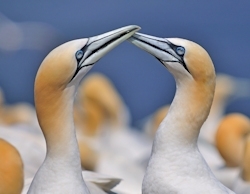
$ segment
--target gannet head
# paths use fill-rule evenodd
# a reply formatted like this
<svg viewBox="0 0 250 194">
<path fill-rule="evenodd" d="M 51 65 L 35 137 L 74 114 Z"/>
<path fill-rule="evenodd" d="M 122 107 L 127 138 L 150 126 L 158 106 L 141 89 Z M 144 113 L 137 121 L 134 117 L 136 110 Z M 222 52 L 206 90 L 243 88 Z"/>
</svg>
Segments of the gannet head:
<svg viewBox="0 0 250 194">
<path fill-rule="evenodd" d="M 214 67 L 211 59 L 206 50 L 199 45 L 191 41 L 183 39 L 177 38 L 161 38 L 147 35 L 140 33 L 135 33 L 132 37 L 128 39 L 132 43 L 156 57 L 174 76 L 178 80 L 182 79 L 190 78 L 200 82 L 204 82 L 212 80 L 215 78 Z"/>
<path fill-rule="evenodd" d="M 140 27 L 133 25 L 123 27 L 97 36 L 70 41 L 59 46 L 50 52 L 42 62 L 36 76 L 34 90 L 34 97 L 38 121 L 45 134 L 45 130 L 52 131 L 50 128 L 55 128 L 55 124 L 60 129 L 63 125 L 59 120 L 65 120 L 66 112 L 73 111 L 73 107 L 74 97 L 77 91 L 77 88 L 82 78 L 93 66 L 101 58 L 115 47 L 134 34 Z M 53 135 L 47 135 L 47 140 Z M 52 119 L 56 117 L 56 120 Z"/>
<path fill-rule="evenodd" d="M 73 85 L 78 84 L 84 75 L 92 68 L 95 63 L 111 50 L 118 45 L 135 33 L 136 31 L 140 29 L 139 27 L 134 25 L 130 25 L 125 27 L 114 30 L 97 36 L 70 41 L 63 44 L 59 46 L 50 52 L 44 60 L 41 65 L 38 71 L 36 79 L 36 84 L 40 79 L 44 79 L 41 83 L 46 81 L 46 86 L 57 87 L 64 87 Z"/>
</svg>

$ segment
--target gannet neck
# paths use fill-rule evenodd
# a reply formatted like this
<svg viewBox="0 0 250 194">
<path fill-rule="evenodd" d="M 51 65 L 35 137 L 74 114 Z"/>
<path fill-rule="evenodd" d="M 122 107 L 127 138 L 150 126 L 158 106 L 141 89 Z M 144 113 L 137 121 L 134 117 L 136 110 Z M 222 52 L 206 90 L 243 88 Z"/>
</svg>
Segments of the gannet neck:
<svg viewBox="0 0 250 194">
<path fill-rule="evenodd" d="M 159 127 L 154 143 L 153 152 L 163 150 L 158 147 L 166 147 L 163 145 L 173 143 L 175 147 L 175 143 L 180 147 L 182 144 L 184 150 L 188 146 L 196 146 L 197 140 L 199 133 L 201 127 L 208 115 L 212 102 L 215 83 L 211 84 L 208 88 L 207 84 L 199 83 L 193 79 L 182 82 L 176 81 L 177 85 L 176 88 L 177 88 L 175 96 L 168 113 L 166 117 L 162 122 Z"/>
<path fill-rule="evenodd" d="M 0 138 L 0 193 L 3 194 L 10 194 L 21 193 L 23 187 L 24 181 L 23 163 L 20 155 L 16 148 L 6 141 Z"/>
<path fill-rule="evenodd" d="M 39 71 L 38 73 L 35 85 L 35 101 L 37 114 L 41 128 L 45 137 L 47 148 L 47 153 L 43 164 L 40 168 L 35 177 L 35 181 L 33 181 L 28 193 L 31 193 L 35 191 L 41 191 L 41 193 L 45 193 L 49 191 L 56 191 L 62 189 L 62 185 L 67 188 L 66 191 L 74 191 L 77 193 L 89 193 L 88 189 L 83 180 L 81 172 L 81 167 L 79 151 L 75 131 L 73 119 L 73 104 L 75 92 L 75 87 L 74 85 L 67 87 L 63 86 L 59 87 L 55 87 L 51 86 L 43 87 L 43 83 L 39 79 Z"/>
<path fill-rule="evenodd" d="M 41 128 L 44 134 L 46 141 L 48 153 L 46 154 L 52 155 L 49 157 L 57 157 L 61 154 L 65 154 L 65 151 L 71 151 L 67 149 L 70 149 L 72 142 L 68 141 L 68 140 L 72 139 L 76 140 L 73 119 L 72 114 L 73 116 L 73 103 L 75 90 L 74 86 L 64 88 L 60 88 L 56 89 L 52 87 L 48 87 L 41 90 L 41 84 L 37 83 L 35 90 L 39 90 L 39 95 L 35 95 L 35 101 L 37 114 Z"/>
</svg>

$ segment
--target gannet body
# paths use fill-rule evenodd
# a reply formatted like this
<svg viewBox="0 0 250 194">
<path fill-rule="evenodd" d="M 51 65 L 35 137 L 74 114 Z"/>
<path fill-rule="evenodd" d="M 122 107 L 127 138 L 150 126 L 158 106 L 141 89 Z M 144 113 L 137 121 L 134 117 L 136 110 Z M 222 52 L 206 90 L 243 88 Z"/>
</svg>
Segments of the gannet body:
<svg viewBox="0 0 250 194">
<path fill-rule="evenodd" d="M 83 170 L 85 171 L 82 171 L 82 176 L 91 194 L 92 193 L 97 193 L 99 194 L 106 193 L 112 190 L 113 192 L 113 188 L 117 186 L 121 181 L 121 179 L 105 175 L 99 173 L 95 173 L 90 171 Z M 27 178 L 29 179 L 25 179 L 25 182 L 22 194 L 26 194 L 29 188 L 32 181 L 32 178 Z"/>
<path fill-rule="evenodd" d="M 167 114 L 156 133 L 151 155 L 143 182 L 142 189 L 142 194 L 149 194 L 156 193 L 160 194 L 171 193 L 193 193 L 234 193 L 220 183 L 213 174 L 199 151 L 197 144 L 197 140 L 200 128 L 208 116 L 211 106 L 213 98 L 215 86 L 215 73 L 213 64 L 208 54 L 202 47 L 195 43 L 187 40 L 175 38 L 167 39 L 137 33 L 129 39 L 132 43 L 156 57 L 170 72 L 175 78 L 177 90 L 173 101 Z"/>
<path fill-rule="evenodd" d="M 0 139 L 0 194 L 12 194 L 21 193 L 23 187 L 24 181 L 24 177 L 23 164 L 22 159 L 19 153 L 13 145 L 1 138 Z"/>
<path fill-rule="evenodd" d="M 84 75 L 89 71 L 94 64 L 108 52 L 135 33 L 140 28 L 137 26 L 127 26 L 104 34 L 89 38 L 74 40 L 63 44 L 51 51 L 43 61 L 38 71 L 36 76 L 34 92 L 35 94 L 35 103 L 38 120 L 46 141 L 47 151 L 45 159 L 35 176 L 29 188 L 28 193 L 44 194 L 45 193 L 64 193 L 87 194 L 89 191 L 82 177 L 80 159 L 73 118 L 73 107 L 74 99 L 79 83 Z"/>
</svg>

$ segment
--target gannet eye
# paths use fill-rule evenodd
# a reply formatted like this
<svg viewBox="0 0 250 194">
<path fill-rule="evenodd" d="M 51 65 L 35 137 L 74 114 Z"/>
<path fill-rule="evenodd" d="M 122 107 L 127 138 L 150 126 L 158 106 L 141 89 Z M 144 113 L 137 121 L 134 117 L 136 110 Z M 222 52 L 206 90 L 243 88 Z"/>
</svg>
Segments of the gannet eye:
<svg viewBox="0 0 250 194">
<path fill-rule="evenodd" d="M 82 50 L 78 50 L 75 55 L 76 59 L 79 60 L 83 57 L 83 51 Z"/>
<path fill-rule="evenodd" d="M 179 55 L 184 55 L 185 51 L 185 48 L 180 46 L 176 48 L 176 53 Z"/>
</svg>

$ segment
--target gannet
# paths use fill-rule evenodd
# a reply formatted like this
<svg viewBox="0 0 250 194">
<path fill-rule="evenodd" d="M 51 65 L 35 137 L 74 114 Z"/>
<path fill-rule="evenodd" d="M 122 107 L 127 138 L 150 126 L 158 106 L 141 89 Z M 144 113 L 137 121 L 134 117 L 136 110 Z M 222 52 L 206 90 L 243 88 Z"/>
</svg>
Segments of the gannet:
<svg viewBox="0 0 250 194">
<path fill-rule="evenodd" d="M 165 105 L 159 108 L 151 115 L 147 118 L 143 128 L 143 130 L 150 139 L 154 139 L 155 134 L 160 124 L 167 114 L 169 107 L 169 105 Z"/>
<path fill-rule="evenodd" d="M 241 165 L 242 158 L 244 150 L 244 140 L 247 134 L 250 133 L 250 121 L 248 117 L 242 114 L 238 113 L 232 113 L 227 115 L 221 120 L 221 121 L 217 130 L 216 135 L 216 144 L 217 148 L 225 161 L 226 166 L 231 167 L 236 167 Z"/>
<path fill-rule="evenodd" d="M 46 151 L 45 141 L 42 135 L 43 134 L 32 133 L 33 127 L 29 130 L 26 126 L 16 125 L 14 126 L 0 126 L 0 137 L 7 141 L 15 147 L 21 155 L 24 166 L 24 178 L 26 179 L 34 176 L 38 169 L 42 163 L 45 157 Z"/>
<path fill-rule="evenodd" d="M 233 188 L 236 193 L 239 194 L 249 194 L 250 192 L 250 133 L 246 136 L 245 141 L 245 143 L 242 163 L 241 164 L 241 171 L 238 178 L 234 184 Z"/>
<path fill-rule="evenodd" d="M 16 125 L 20 124 L 29 125 L 36 127 L 38 127 L 38 123 L 36 118 L 36 114 L 34 108 L 31 104 L 23 102 L 20 102 L 13 105 L 9 105 L 5 103 L 4 93 L 2 89 L 0 87 L 0 124 L 5 125 Z"/>
<path fill-rule="evenodd" d="M 176 83 L 176 93 L 167 115 L 159 126 L 154 141 L 151 155 L 143 181 L 142 190 L 142 194 L 149 194 L 156 193 L 160 194 L 171 193 L 181 193 L 185 194 L 204 193 L 234 193 L 216 179 L 206 162 L 199 151 L 197 144 L 197 140 L 200 128 L 208 116 L 212 103 L 215 87 L 215 72 L 212 60 L 203 47 L 191 41 L 178 38 L 170 38 L 168 39 L 155 37 L 139 33 L 137 33 L 129 39 L 132 43 L 156 57 L 169 71 L 174 76 Z"/>
<path fill-rule="evenodd" d="M 103 150 L 107 143 L 104 136 L 109 135 L 114 130 L 119 130 L 120 127 L 126 125 L 129 115 L 129 112 L 122 99 L 120 95 L 109 78 L 103 74 L 99 73 L 92 73 L 87 75 L 78 87 L 78 91 L 74 105 L 74 118 L 76 129 L 78 142 L 80 151 L 81 163 L 83 168 L 87 170 L 95 170 L 99 159 Z"/>
<path fill-rule="evenodd" d="M 128 193 L 141 193 L 141 185 L 145 170 L 140 164 L 140 155 L 144 154 L 145 150 L 151 150 L 152 145 L 150 146 L 144 144 L 140 134 L 135 132 L 128 124 L 129 116 L 129 112 L 121 96 L 115 88 L 113 83 L 105 76 L 99 73 L 92 73 L 86 76 L 78 88 L 78 94 L 75 101 L 75 113 L 74 111 L 77 136 L 80 151 L 81 162 L 83 168 L 114 177 L 119 177 L 123 179 L 117 186 L 115 191 L 122 191 Z M 147 155 L 149 158 L 150 152 Z M 86 153 L 88 156 L 86 159 Z"/>
<path fill-rule="evenodd" d="M 135 33 L 140 27 L 131 25 L 108 32 L 94 37 L 75 40 L 62 44 L 50 52 L 43 61 L 38 70 L 35 81 L 34 93 L 35 97 L 35 104 L 38 120 L 46 141 L 47 150 L 46 157 L 43 163 L 36 174 L 29 188 L 28 193 L 44 194 L 45 193 L 66 193 L 85 194 L 90 193 L 88 188 L 85 183 L 82 176 L 79 152 L 75 131 L 73 117 L 73 107 L 74 99 L 79 83 L 83 77 L 93 66 L 98 60 L 115 47 Z"/>
<path fill-rule="evenodd" d="M 113 129 L 118 127 L 122 125 L 126 125 L 128 122 L 129 112 L 121 96 L 115 88 L 112 82 L 108 78 L 108 77 L 100 73 L 92 73 L 84 79 L 79 87 L 78 92 L 77 99 L 76 108 L 81 109 L 78 111 L 83 113 L 77 115 L 79 116 L 78 120 L 82 121 L 82 126 L 80 126 L 86 135 L 90 136 L 94 136 L 99 135 L 101 129 L 106 125 Z"/>
<path fill-rule="evenodd" d="M 240 167 L 242 164 L 244 149 L 245 140 L 246 136 L 250 133 L 250 121 L 248 117 L 242 114 L 238 113 L 232 113 L 225 116 L 221 121 L 217 130 L 215 140 L 217 148 L 221 156 L 224 160 L 222 165 L 216 168 L 212 169 L 215 175 L 223 184 L 232 189 L 235 181 L 239 175 L 240 171 Z"/>
<path fill-rule="evenodd" d="M 0 194 L 14 194 L 21 193 L 23 186 L 24 182 L 24 178 L 23 165 L 22 159 L 19 153 L 15 147 L 7 141 L 1 138 L 0 139 Z"/>
</svg>

